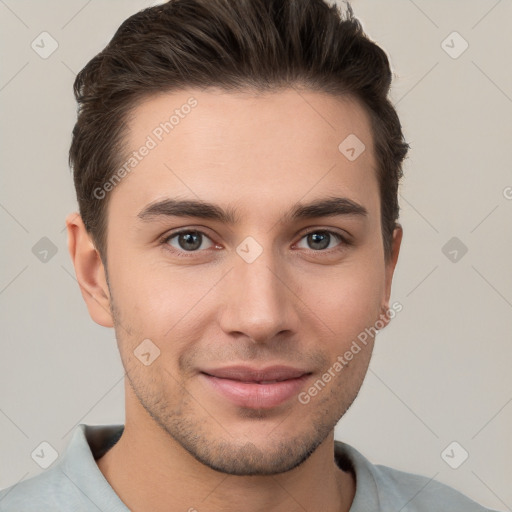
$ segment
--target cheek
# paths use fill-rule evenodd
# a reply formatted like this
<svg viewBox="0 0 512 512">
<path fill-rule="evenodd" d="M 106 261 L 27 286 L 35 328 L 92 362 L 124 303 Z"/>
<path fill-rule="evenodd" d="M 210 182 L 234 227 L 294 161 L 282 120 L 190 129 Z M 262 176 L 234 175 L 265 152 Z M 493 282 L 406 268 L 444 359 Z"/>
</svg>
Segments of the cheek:
<svg viewBox="0 0 512 512">
<path fill-rule="evenodd" d="M 302 290 L 307 291 L 302 298 L 321 320 L 336 333 L 342 334 L 344 339 L 348 336 L 353 336 L 378 319 L 384 290 L 383 270 L 374 265 L 349 265 L 342 267 L 336 272 L 322 278 L 308 279 L 303 283 Z M 316 283 L 312 287 L 311 283 Z"/>
<path fill-rule="evenodd" d="M 138 262 L 135 258 L 128 262 L 120 262 L 113 270 L 111 279 L 113 296 L 120 321 L 128 325 L 133 333 L 132 337 L 153 339 L 162 341 L 174 338 L 176 334 L 186 329 L 191 336 L 197 325 L 204 323 L 205 307 L 214 307 L 208 300 L 208 295 L 222 276 L 222 271 L 196 267 L 194 271 L 184 268 L 179 269 L 160 264 L 156 265 L 143 261 Z"/>
<path fill-rule="evenodd" d="M 112 291 L 121 320 L 131 328 L 134 338 L 159 340 L 163 343 L 173 340 L 173 351 L 180 351 L 177 341 L 185 333 L 188 340 L 201 338 L 201 330 L 215 322 L 220 303 L 229 308 L 231 292 L 227 287 L 229 280 L 222 279 L 226 272 L 225 266 L 198 265 L 193 267 L 179 267 L 135 257 L 129 258 L 115 258 L 110 262 Z M 384 267 L 376 263 L 378 259 L 367 250 L 337 265 L 329 267 L 308 265 L 303 269 L 289 268 L 285 270 L 286 280 L 295 296 L 285 291 L 282 298 L 295 304 L 290 306 L 300 310 L 301 326 L 295 326 L 311 335 L 323 331 L 327 336 L 332 335 L 338 348 L 341 341 L 348 343 L 362 331 L 377 320 L 384 289 L 383 285 Z"/>
</svg>

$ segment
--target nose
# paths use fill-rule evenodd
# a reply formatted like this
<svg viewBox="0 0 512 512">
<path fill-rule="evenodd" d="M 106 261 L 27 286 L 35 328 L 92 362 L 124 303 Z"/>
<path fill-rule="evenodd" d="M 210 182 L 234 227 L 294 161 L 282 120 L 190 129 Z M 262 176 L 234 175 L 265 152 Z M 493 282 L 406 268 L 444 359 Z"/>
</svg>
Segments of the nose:
<svg viewBox="0 0 512 512">
<path fill-rule="evenodd" d="M 276 266 L 269 251 L 264 251 L 253 263 L 248 263 L 241 258 L 235 257 L 234 267 L 226 277 L 221 293 L 224 295 L 223 306 L 220 316 L 221 327 L 228 335 L 243 335 L 258 343 L 270 343 L 279 335 L 296 333 L 300 316 L 296 308 L 298 300 L 293 291 L 293 280 L 288 273 L 284 271 L 282 266 Z"/>
</svg>

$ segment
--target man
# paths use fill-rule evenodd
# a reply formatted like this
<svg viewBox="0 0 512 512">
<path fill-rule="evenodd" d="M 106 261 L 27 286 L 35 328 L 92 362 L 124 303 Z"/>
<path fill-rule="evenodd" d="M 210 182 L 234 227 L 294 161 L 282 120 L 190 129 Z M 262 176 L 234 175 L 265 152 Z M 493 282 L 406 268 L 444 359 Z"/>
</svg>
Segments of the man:
<svg viewBox="0 0 512 512">
<path fill-rule="evenodd" d="M 126 422 L 119 426 L 78 426 L 63 458 L 44 473 L 0 493 L 0 511 L 88 510 L 152 512 L 199 511 L 474 511 L 486 510 L 454 490 L 430 479 L 371 464 L 355 448 L 334 440 L 334 427 L 356 398 L 367 370 L 377 331 L 389 323 L 397 305 L 389 305 L 392 280 L 403 233 L 398 221 L 397 189 L 407 148 L 395 110 L 387 98 L 391 76 L 386 54 L 366 37 L 349 7 L 345 14 L 319 0 L 178 0 L 142 11 L 124 22 L 104 51 L 92 59 L 76 78 L 75 94 L 80 107 L 70 152 L 80 213 L 67 217 L 69 248 L 80 287 L 93 321 L 106 327 L 114 327 L 125 372 Z"/>
</svg>

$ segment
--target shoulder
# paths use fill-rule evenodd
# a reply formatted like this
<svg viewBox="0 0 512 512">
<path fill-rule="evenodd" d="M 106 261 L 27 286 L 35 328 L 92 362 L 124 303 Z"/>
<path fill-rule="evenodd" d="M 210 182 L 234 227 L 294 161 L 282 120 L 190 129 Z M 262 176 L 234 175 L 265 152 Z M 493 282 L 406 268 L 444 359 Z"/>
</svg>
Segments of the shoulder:
<svg viewBox="0 0 512 512">
<path fill-rule="evenodd" d="M 386 511 L 387 510 L 401 510 L 405 512 L 492 512 L 451 487 L 427 477 L 394 469 L 387 466 L 373 464 L 354 448 L 337 440 L 335 446 L 336 459 L 341 461 L 341 465 L 350 465 L 355 472 L 356 480 L 356 494 L 351 512 L 357 512 L 370 509 Z"/>
<path fill-rule="evenodd" d="M 447 485 L 428 477 L 401 471 L 382 465 L 375 465 L 373 470 L 374 476 L 384 501 L 392 503 L 399 503 L 408 504 L 403 510 L 419 512 L 437 511 L 464 512 L 489 512 L 489 510 L 475 502 L 460 492 Z"/>
<path fill-rule="evenodd" d="M 43 510 L 51 510 L 57 512 L 65 509 L 61 508 L 65 503 L 80 503 L 81 497 L 78 489 L 66 476 L 61 470 L 60 466 L 56 466 L 26 480 L 0 491 L 0 512 L 40 512 Z"/>
<path fill-rule="evenodd" d="M 107 451 L 119 438 L 123 429 L 123 425 L 113 425 L 95 426 L 80 424 L 75 430 L 71 440 L 62 456 L 50 467 L 39 474 L 0 491 L 0 512 L 40 512 L 44 511 L 61 512 L 72 510 L 89 511 L 108 510 L 112 512 L 124 512 L 128 511 L 103 476 L 94 459 Z"/>
</svg>

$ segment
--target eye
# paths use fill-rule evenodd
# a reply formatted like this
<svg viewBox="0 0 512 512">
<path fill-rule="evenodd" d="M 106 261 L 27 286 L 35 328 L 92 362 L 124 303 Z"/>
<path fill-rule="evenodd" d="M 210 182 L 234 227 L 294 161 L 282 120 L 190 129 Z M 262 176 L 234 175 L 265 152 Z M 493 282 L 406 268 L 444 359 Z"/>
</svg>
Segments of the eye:
<svg viewBox="0 0 512 512">
<path fill-rule="evenodd" d="M 315 230 L 304 235 L 301 240 L 305 240 L 309 247 L 301 247 L 304 248 L 311 249 L 315 251 L 322 251 L 326 249 L 331 249 L 340 245 L 349 245 L 348 241 L 338 233 L 327 230 Z M 339 244 L 331 244 L 337 240 Z M 300 241 L 297 247 L 300 247 Z"/>
<path fill-rule="evenodd" d="M 183 251 L 188 252 L 197 252 L 201 249 L 206 249 L 215 245 L 207 235 L 200 231 L 194 230 L 183 230 L 166 237 L 162 242 L 169 245 L 175 250 L 179 252 Z M 202 245 L 207 241 L 207 246 Z"/>
<path fill-rule="evenodd" d="M 207 249 L 218 246 L 204 232 L 193 229 L 179 231 L 166 236 L 161 241 L 162 244 L 168 246 L 168 249 L 179 256 L 187 256 L 202 252 Z M 338 250 L 342 250 L 347 246 L 351 245 L 349 241 L 339 233 L 333 231 L 316 229 L 303 235 L 296 247 L 305 248 L 315 252 L 325 252 L 329 253 L 331 249 Z M 302 245 L 304 242 L 308 245 L 305 247 Z"/>
</svg>

